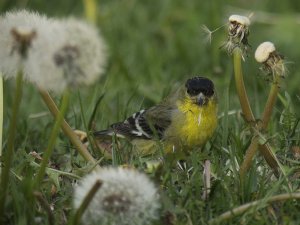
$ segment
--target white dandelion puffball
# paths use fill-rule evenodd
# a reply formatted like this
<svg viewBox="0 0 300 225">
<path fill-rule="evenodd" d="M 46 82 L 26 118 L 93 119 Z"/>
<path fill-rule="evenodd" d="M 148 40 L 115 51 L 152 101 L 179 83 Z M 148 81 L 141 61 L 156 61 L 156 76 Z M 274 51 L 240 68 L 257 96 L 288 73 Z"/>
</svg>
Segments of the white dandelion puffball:
<svg viewBox="0 0 300 225">
<path fill-rule="evenodd" d="M 63 74 L 59 67 L 55 63 L 54 55 L 61 47 L 65 41 L 66 35 L 65 30 L 60 21 L 52 20 L 50 25 L 49 23 L 47 27 L 39 28 L 42 30 L 37 35 L 36 39 L 29 50 L 27 63 L 25 65 L 25 70 L 28 75 L 28 79 L 44 90 L 52 90 L 58 92 L 62 92 L 66 86 Z"/>
<path fill-rule="evenodd" d="M 15 39 L 13 36 L 13 31 L 16 30 L 20 33 L 24 35 L 29 34 L 30 32 L 34 33 L 34 37 L 29 47 L 30 48 L 32 44 L 35 40 L 36 34 L 40 32 L 40 28 L 46 27 L 49 21 L 46 17 L 37 13 L 25 10 L 20 10 L 18 11 L 13 11 L 7 12 L 0 17 L 0 28 L 1 32 L 0 39 L 0 72 L 2 72 L 4 76 L 8 78 L 15 77 L 18 71 L 24 64 L 26 59 L 22 59 L 22 56 L 18 52 L 18 47 Z"/>
<path fill-rule="evenodd" d="M 77 47 L 81 57 L 78 57 L 77 63 L 79 68 L 82 68 L 84 74 L 78 78 L 77 83 L 88 85 L 92 83 L 97 79 L 99 75 L 103 73 L 106 62 L 106 46 L 103 41 L 96 28 L 90 24 L 74 19 L 65 20 L 65 24 L 67 31 L 68 37 L 69 39 L 67 45 Z M 82 35 L 78 34 L 82 33 Z"/>
<path fill-rule="evenodd" d="M 52 90 L 56 92 L 62 92 L 65 88 L 69 88 L 92 84 L 104 71 L 106 60 L 106 47 L 96 28 L 96 27 L 82 21 L 74 19 L 63 19 L 65 20 L 50 19 L 37 13 L 25 10 L 7 12 L 0 17 L 0 28 L 1 32 L 0 39 L 0 71 L 7 77 L 14 77 L 19 70 L 22 69 L 26 79 L 36 84 L 41 88 L 47 90 Z M 22 54 L 24 39 L 18 40 L 19 35 L 22 38 L 28 38 L 28 44 L 26 41 L 26 51 Z"/>
<path fill-rule="evenodd" d="M 154 185 L 146 175 L 132 169 L 116 168 L 102 168 L 101 170 L 95 171 L 83 178 L 79 185 L 75 187 L 74 196 L 74 204 L 75 208 L 78 208 L 87 194 L 95 183 L 96 180 L 100 180 L 102 184 L 84 213 L 81 220 L 84 225 L 94 225 L 99 224 L 108 225 L 142 225 L 151 224 L 155 218 L 157 220 L 157 212 L 160 207 L 158 193 Z"/>
<path fill-rule="evenodd" d="M 229 22 L 235 22 L 245 26 L 250 26 L 250 22 L 249 18 L 244 16 L 238 15 L 231 15 L 229 18 Z"/>
<path fill-rule="evenodd" d="M 104 71 L 106 60 L 106 47 L 96 28 L 90 24 L 74 19 L 66 19 L 61 21 L 54 21 L 47 29 L 43 35 L 35 41 L 31 49 L 28 59 L 27 68 L 30 80 L 36 83 L 40 88 L 57 92 L 61 92 L 66 88 L 71 88 L 91 84 L 97 80 Z"/>
<path fill-rule="evenodd" d="M 272 42 L 262 42 L 257 48 L 255 52 L 255 58 L 257 62 L 262 63 L 266 62 L 269 58 L 271 53 L 275 52 L 277 50 Z"/>
</svg>

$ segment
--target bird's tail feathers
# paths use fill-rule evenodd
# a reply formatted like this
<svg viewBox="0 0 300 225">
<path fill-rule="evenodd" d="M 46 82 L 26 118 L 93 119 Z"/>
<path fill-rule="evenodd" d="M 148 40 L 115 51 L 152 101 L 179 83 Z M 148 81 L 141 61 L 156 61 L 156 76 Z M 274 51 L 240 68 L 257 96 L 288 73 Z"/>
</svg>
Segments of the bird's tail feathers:
<svg viewBox="0 0 300 225">
<path fill-rule="evenodd" d="M 124 138 L 124 136 L 118 133 L 117 133 L 110 129 L 106 129 L 108 130 L 103 130 L 94 132 L 93 134 L 95 138 L 106 138 L 104 137 L 108 138 L 106 137 L 116 136 L 122 138 Z"/>
<path fill-rule="evenodd" d="M 93 132 L 93 134 L 96 138 L 108 136 L 113 136 L 114 134 L 115 133 L 111 130 L 108 129 L 106 130 L 97 131 Z"/>
</svg>

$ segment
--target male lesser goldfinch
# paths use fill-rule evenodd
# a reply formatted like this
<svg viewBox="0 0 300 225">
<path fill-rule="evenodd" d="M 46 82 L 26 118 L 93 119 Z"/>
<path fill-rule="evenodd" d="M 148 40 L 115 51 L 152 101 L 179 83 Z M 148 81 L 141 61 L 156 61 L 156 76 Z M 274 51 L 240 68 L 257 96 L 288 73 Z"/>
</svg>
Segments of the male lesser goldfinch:
<svg viewBox="0 0 300 225">
<path fill-rule="evenodd" d="M 183 149 L 190 150 L 196 147 L 202 147 L 213 134 L 217 124 L 217 98 L 213 82 L 207 78 L 198 76 L 187 80 L 185 84 L 157 105 L 145 110 L 138 111 L 124 121 L 112 124 L 109 129 L 94 132 L 94 136 L 99 140 L 108 136 L 116 136 L 122 138 L 128 138 L 131 142 L 138 152 L 143 155 L 151 153 L 157 150 L 157 146 L 158 140 L 162 143 L 164 152 L 169 153 L 173 151 L 179 151 Z"/>
</svg>

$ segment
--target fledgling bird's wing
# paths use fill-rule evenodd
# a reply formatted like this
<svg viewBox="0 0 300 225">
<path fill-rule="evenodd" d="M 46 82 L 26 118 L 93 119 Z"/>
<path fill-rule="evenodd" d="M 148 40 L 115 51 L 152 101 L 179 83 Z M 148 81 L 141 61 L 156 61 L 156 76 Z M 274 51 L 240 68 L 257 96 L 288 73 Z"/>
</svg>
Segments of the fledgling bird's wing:
<svg viewBox="0 0 300 225">
<path fill-rule="evenodd" d="M 160 141 L 164 135 L 164 131 L 168 128 L 171 123 L 172 114 L 176 108 L 176 106 L 159 104 L 159 105 L 150 108 L 146 110 L 142 110 L 135 113 L 124 121 L 116 123 L 111 125 L 109 129 L 100 131 L 93 132 L 95 137 L 111 136 L 115 135 L 118 137 L 132 139 L 153 139 L 158 138 Z"/>
</svg>

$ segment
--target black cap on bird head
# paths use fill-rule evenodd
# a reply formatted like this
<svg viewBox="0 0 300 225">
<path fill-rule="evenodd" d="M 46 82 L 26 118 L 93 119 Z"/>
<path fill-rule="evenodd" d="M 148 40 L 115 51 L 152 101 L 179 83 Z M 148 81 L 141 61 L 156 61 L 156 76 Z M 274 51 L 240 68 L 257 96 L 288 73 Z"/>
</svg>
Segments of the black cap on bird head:
<svg viewBox="0 0 300 225">
<path fill-rule="evenodd" d="M 197 76 L 199 77 L 194 77 L 190 79 L 187 80 L 185 86 L 187 90 L 187 92 L 191 97 L 199 95 L 201 92 L 204 96 L 209 97 L 211 97 L 214 93 L 214 85 L 212 81 L 210 79 L 203 77 Z"/>
</svg>

